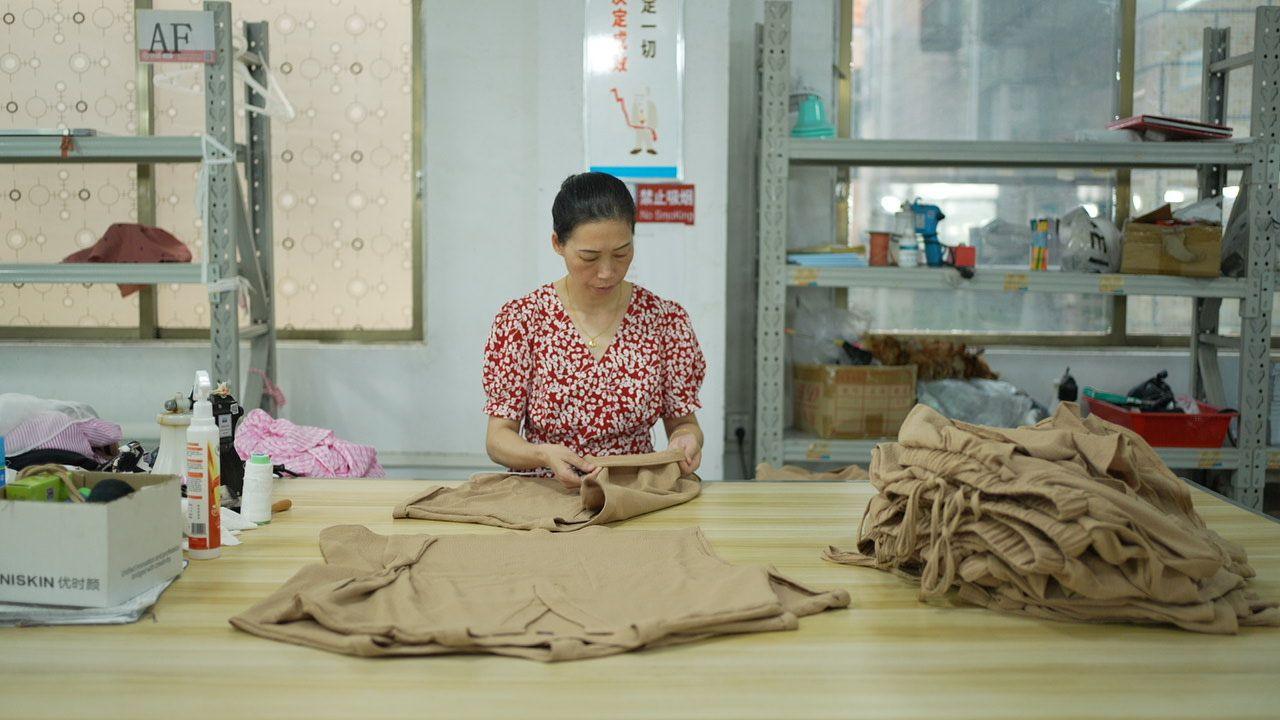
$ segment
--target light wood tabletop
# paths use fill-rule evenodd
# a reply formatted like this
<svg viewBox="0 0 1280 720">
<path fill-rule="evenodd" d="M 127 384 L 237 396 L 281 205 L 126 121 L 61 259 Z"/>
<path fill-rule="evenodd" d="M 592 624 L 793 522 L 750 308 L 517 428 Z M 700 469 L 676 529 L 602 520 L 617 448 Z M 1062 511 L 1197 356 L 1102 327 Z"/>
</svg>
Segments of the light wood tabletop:
<svg viewBox="0 0 1280 720">
<path fill-rule="evenodd" d="M 296 480 L 278 482 L 276 496 L 293 498 L 294 508 L 263 528 L 242 534 L 243 545 L 225 548 L 221 559 L 193 563 L 161 599 L 152 616 L 130 626 L 0 629 L 0 718 L 329 718 L 462 717 L 879 718 L 1280 718 L 1280 628 L 1247 629 L 1235 637 L 1206 636 L 1168 628 L 1071 624 L 1005 616 L 984 609 L 920 603 L 911 584 L 886 572 L 829 564 L 818 557 L 827 544 L 849 546 L 864 506 L 874 491 L 867 483 L 707 483 L 702 497 L 686 505 L 626 522 L 629 528 L 669 528 L 700 524 L 721 557 L 736 563 L 771 564 L 802 582 L 849 590 L 853 606 L 803 619 L 798 631 L 738 636 L 600 659 L 552 664 L 492 656 L 361 659 L 261 639 L 232 629 L 226 620 L 269 594 L 305 564 L 318 561 L 317 532 L 331 524 L 362 524 L 379 533 L 505 533 L 488 527 L 390 518 L 392 506 L 422 486 L 417 480 Z M 1245 547 L 1259 575 L 1252 586 L 1266 598 L 1280 598 L 1280 526 L 1197 490 L 1196 505 L 1211 527 Z"/>
</svg>

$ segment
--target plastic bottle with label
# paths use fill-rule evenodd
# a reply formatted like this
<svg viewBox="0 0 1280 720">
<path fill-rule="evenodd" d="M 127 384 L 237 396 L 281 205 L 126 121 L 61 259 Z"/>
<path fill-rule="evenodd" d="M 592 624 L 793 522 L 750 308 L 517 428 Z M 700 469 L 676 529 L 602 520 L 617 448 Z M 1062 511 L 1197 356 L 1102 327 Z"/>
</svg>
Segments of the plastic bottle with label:
<svg viewBox="0 0 1280 720">
<path fill-rule="evenodd" d="M 915 231 L 914 213 L 905 209 L 895 214 L 895 228 L 894 232 L 897 242 L 897 263 L 900 268 L 913 268 L 919 266 L 918 238 Z"/>
<path fill-rule="evenodd" d="M 242 516 L 247 520 L 261 525 L 270 523 L 272 518 L 271 501 L 274 480 L 273 475 L 273 467 L 269 456 L 261 453 L 254 453 L 245 465 L 244 482 L 240 510 Z"/>
<path fill-rule="evenodd" d="M 189 548 L 188 555 L 193 559 L 213 559 L 220 556 L 220 434 L 212 413 L 212 404 L 208 399 L 213 387 L 206 371 L 197 371 L 191 420 L 186 436 L 186 457 L 185 470 L 187 493 L 187 531 Z"/>
</svg>

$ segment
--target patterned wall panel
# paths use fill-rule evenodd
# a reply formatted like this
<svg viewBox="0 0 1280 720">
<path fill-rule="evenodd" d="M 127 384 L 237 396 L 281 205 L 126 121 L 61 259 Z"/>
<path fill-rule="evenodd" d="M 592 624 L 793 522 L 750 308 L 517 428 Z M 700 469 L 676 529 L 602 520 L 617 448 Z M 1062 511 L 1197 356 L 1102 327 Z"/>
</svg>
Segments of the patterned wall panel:
<svg viewBox="0 0 1280 720">
<path fill-rule="evenodd" d="M 132 2 L 128 0 L 30 0 L 0 4 L 0 126 L 7 128 L 95 128 L 118 135 L 137 132 L 135 66 L 132 57 Z M 130 166 L 48 165 L 0 165 L 0 262 L 51 263 L 95 242 L 110 223 L 135 218 L 135 173 Z M 138 321 L 137 295 L 123 300 L 114 285 L 0 285 L 0 326 L 134 327 Z"/>
<path fill-rule="evenodd" d="M 293 122 L 272 121 L 277 324 L 281 329 L 396 330 L 412 328 L 412 29 L 410 0 L 367 3 L 350 0 L 245 0 L 232 5 L 237 26 L 245 19 L 270 22 L 271 68 L 299 114 Z M 135 134 L 137 119 L 131 0 L 33 0 L 4 5 L 0 37 L 0 99 L 4 127 L 91 127 L 118 134 Z M 136 217 L 134 171 L 126 166 L 28 166 L 0 166 L 0 262 L 54 262 L 97 239 L 109 223 Z M 136 326 L 137 297 L 121 300 L 114 286 L 0 286 L 0 324 Z M 156 133 L 197 135 L 203 128 L 202 75 L 191 73 L 171 81 L 166 78 L 192 66 L 158 64 L 155 97 Z M 156 168 L 157 222 L 201 254 L 199 215 L 194 206 L 197 169 L 189 165 L 163 165 Z M 160 325 L 167 327 L 201 327 L 208 324 L 208 302 L 202 287 L 173 285 L 160 288 Z M 156 9 L 199 9 L 202 0 L 155 0 Z"/>
<path fill-rule="evenodd" d="M 266 2 L 239 2 L 233 7 L 236 24 L 245 19 L 270 22 L 271 69 L 298 113 L 291 123 L 273 119 L 272 128 L 277 324 L 281 329 L 395 330 L 413 327 L 412 260 L 412 26 L 409 0 L 373 3 L 350 0 L 273 0 Z M 195 183 L 190 168 L 170 167 L 158 171 L 158 220 L 197 247 L 200 220 L 192 205 Z M 182 92 L 162 79 L 156 90 L 157 132 L 196 133 L 204 123 L 199 96 Z M 199 288 L 173 286 L 161 289 L 160 322 L 167 327 L 201 326 L 207 322 L 207 304 Z M 198 6 L 200 0 L 162 0 L 155 5 L 169 10 Z"/>
</svg>

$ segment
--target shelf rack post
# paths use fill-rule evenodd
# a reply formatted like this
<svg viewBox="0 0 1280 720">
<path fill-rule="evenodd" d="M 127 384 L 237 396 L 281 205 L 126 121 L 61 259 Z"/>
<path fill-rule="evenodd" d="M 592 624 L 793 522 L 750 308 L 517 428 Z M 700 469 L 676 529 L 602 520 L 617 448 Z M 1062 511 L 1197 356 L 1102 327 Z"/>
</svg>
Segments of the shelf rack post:
<svg viewBox="0 0 1280 720">
<path fill-rule="evenodd" d="M 236 61 L 232 41 L 232 20 L 230 3 L 223 0 L 205 0 L 204 9 L 213 13 L 216 62 L 205 67 L 205 134 L 228 148 L 235 149 L 234 84 L 233 65 Z M 208 166 L 206 248 L 210 283 L 238 277 L 235 234 L 236 222 L 237 169 L 234 164 L 217 164 Z M 240 398 L 238 298 L 238 288 L 232 287 L 210 292 L 212 367 L 213 382 L 227 382 L 234 397 Z"/>
<path fill-rule="evenodd" d="M 785 313 L 787 289 L 785 266 L 789 166 L 788 89 L 790 82 L 790 32 L 791 4 L 785 0 L 766 1 L 761 60 L 761 85 L 758 223 L 759 235 L 756 370 L 756 397 L 757 419 L 755 426 L 756 461 L 780 465 L 783 457 Z"/>
<path fill-rule="evenodd" d="M 1277 190 L 1277 176 L 1280 172 L 1280 143 L 1275 136 L 1280 130 L 1280 114 L 1277 110 L 1277 96 L 1280 91 L 1280 7 L 1257 7 L 1255 17 L 1251 109 L 1251 130 L 1254 152 L 1249 189 L 1249 228 L 1245 275 L 1247 292 L 1241 303 L 1241 347 L 1239 359 L 1240 465 L 1232 481 L 1231 496 L 1249 508 L 1261 509 L 1268 459 L 1267 444 L 1270 392 L 1270 363 L 1271 315 L 1275 286 L 1275 246 L 1280 237 L 1280 194 Z"/>
<path fill-rule="evenodd" d="M 272 158 L 269 119 L 262 114 L 247 112 L 248 126 L 246 168 L 249 202 L 245 227 L 239 238 L 240 256 L 249 266 L 248 280 L 251 290 L 250 314 L 253 325 L 265 326 L 265 332 L 250 341 L 250 368 L 262 371 L 267 378 L 274 379 L 276 375 L 276 337 L 273 277 L 273 232 L 271 207 L 272 189 L 269 169 Z M 267 70 L 269 63 L 268 24 L 264 22 L 245 23 L 247 48 L 259 61 L 248 66 L 250 74 L 261 86 L 268 87 Z M 274 416 L 278 409 L 272 395 L 263 393 L 263 377 L 252 372 L 246 378 L 245 398 L 261 398 L 259 407 Z M 252 87 L 246 86 L 246 106 L 265 107 L 267 99 L 260 96 Z"/>
<path fill-rule="evenodd" d="M 1192 299 L 1190 342 L 1190 375 L 1192 396 L 1218 406 L 1226 405 L 1216 345 L 1202 342 L 1202 335 L 1217 335 L 1219 331 L 1221 299 L 1198 297 Z M 1214 69 L 1215 64 L 1229 56 L 1230 28 L 1205 28 L 1203 36 L 1201 121 L 1223 125 L 1229 87 L 1227 70 Z M 1226 167 L 1218 165 L 1198 167 L 1199 199 L 1206 199 L 1220 195 L 1226 179 Z"/>
</svg>

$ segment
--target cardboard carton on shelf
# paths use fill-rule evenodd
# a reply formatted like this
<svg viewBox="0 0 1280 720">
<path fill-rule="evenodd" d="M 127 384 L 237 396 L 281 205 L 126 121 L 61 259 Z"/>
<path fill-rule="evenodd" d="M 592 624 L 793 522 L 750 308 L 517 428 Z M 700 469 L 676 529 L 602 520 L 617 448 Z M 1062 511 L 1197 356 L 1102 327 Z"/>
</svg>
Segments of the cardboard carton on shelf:
<svg viewBox="0 0 1280 720">
<path fill-rule="evenodd" d="M 825 439 L 875 439 L 896 436 L 903 421 L 916 403 L 917 366 L 861 366 L 796 364 L 793 368 L 795 399 L 795 424 L 801 430 Z"/>
<path fill-rule="evenodd" d="M 1155 211 L 1131 220 L 1124 225 L 1120 273 L 1215 278 L 1221 276 L 1222 228 L 1220 224 L 1198 223 L 1174 223 L 1173 214 L 1169 205 L 1165 205 Z"/>
</svg>

